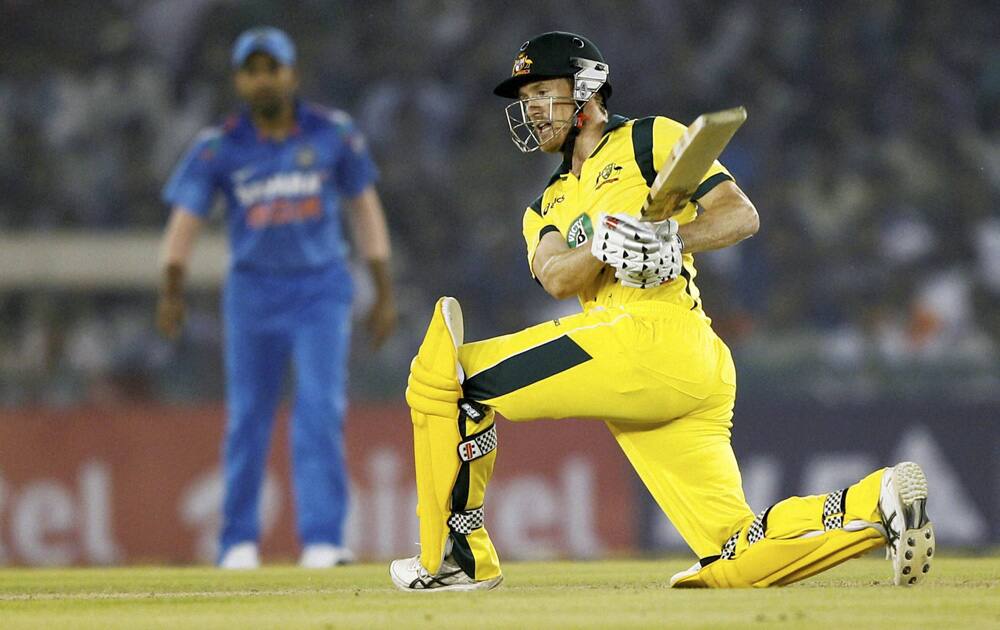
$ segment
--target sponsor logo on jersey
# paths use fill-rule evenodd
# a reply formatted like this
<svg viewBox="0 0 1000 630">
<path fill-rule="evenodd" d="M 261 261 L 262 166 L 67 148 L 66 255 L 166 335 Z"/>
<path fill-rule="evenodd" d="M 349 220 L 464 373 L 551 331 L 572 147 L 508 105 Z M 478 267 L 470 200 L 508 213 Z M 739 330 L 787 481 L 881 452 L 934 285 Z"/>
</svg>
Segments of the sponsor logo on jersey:
<svg viewBox="0 0 1000 630">
<path fill-rule="evenodd" d="M 543 208 L 541 213 L 543 217 L 556 205 L 564 201 L 566 196 L 560 194 L 547 204 Z"/>
<path fill-rule="evenodd" d="M 567 233 L 567 245 L 571 248 L 575 248 L 588 242 L 593 235 L 593 226 L 590 218 L 585 212 L 575 219 L 571 224 Z"/>
<path fill-rule="evenodd" d="M 250 228 L 259 229 L 317 220 L 322 217 L 322 203 L 319 195 L 298 199 L 277 199 L 272 201 L 259 203 L 249 208 L 246 214 L 246 223 Z"/>
<path fill-rule="evenodd" d="M 530 73 L 530 69 L 533 62 L 527 55 L 527 54 L 523 52 L 518 55 L 514 61 L 512 71 L 512 76 L 517 76 Z"/>
<path fill-rule="evenodd" d="M 597 176 L 595 180 L 595 190 L 599 189 L 604 185 L 613 183 L 618 181 L 620 172 L 624 168 L 612 162 L 606 165 Z"/>
<path fill-rule="evenodd" d="M 249 207 L 259 203 L 280 198 L 297 198 L 320 195 L 322 185 L 322 174 L 318 171 L 305 172 L 301 170 L 291 172 L 279 173 L 267 178 L 237 185 L 234 189 L 234 193 L 241 204 L 245 207 Z"/>
</svg>

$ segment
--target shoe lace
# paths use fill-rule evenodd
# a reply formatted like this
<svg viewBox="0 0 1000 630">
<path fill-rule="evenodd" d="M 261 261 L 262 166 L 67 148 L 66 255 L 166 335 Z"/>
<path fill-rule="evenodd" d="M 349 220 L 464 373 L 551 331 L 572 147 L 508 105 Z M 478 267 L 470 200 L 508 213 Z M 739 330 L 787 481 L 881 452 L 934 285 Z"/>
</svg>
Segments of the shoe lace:
<svg viewBox="0 0 1000 630">
<path fill-rule="evenodd" d="M 879 505 L 879 514 L 884 527 L 887 540 L 887 547 L 891 550 L 895 550 L 895 544 L 899 539 L 901 535 L 901 530 L 893 525 L 893 523 L 897 517 L 897 512 L 893 511 L 888 517 Z"/>
</svg>

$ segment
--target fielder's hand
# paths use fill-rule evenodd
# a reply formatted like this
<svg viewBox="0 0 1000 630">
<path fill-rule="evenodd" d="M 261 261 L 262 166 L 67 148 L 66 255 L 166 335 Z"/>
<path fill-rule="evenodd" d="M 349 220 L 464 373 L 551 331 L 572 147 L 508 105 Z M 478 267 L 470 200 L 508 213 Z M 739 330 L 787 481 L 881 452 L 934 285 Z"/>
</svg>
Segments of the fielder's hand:
<svg viewBox="0 0 1000 630">
<path fill-rule="evenodd" d="M 370 335 L 373 349 L 378 350 L 394 331 L 397 323 L 398 315 L 394 300 L 390 295 L 377 297 L 367 317 L 367 328 Z"/>
<path fill-rule="evenodd" d="M 177 265 L 168 265 L 164 271 L 163 282 L 161 286 L 157 305 L 156 318 L 156 327 L 161 334 L 168 339 L 175 340 L 180 334 L 185 314 L 185 305 L 183 297 L 183 291 L 184 269 Z"/>
<path fill-rule="evenodd" d="M 157 303 L 156 322 L 157 328 L 161 335 L 168 339 L 173 340 L 179 337 L 184 319 L 185 311 L 185 306 L 183 298 L 178 295 L 174 296 L 161 294 Z"/>
<path fill-rule="evenodd" d="M 647 288 L 659 286 L 676 278 L 681 272 L 683 244 L 677 235 L 677 223 L 673 219 L 652 223 L 642 221 L 628 214 L 620 213 L 612 215 L 600 215 L 590 251 L 594 256 L 615 269 L 615 275 L 623 285 L 635 288 Z"/>
</svg>

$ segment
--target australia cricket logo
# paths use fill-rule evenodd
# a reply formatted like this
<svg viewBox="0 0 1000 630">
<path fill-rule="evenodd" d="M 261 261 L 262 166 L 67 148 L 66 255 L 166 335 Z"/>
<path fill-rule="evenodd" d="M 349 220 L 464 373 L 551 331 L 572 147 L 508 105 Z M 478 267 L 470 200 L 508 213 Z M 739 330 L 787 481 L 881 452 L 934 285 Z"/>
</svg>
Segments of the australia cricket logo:
<svg viewBox="0 0 1000 630">
<path fill-rule="evenodd" d="M 624 168 L 612 162 L 605 166 L 598 175 L 595 180 L 595 190 L 599 189 L 603 186 L 618 181 L 620 172 Z"/>
<path fill-rule="evenodd" d="M 514 62 L 512 70 L 512 76 L 517 76 L 530 73 L 530 69 L 533 62 L 530 58 L 527 57 L 526 53 L 522 53 L 517 56 Z"/>
<path fill-rule="evenodd" d="M 575 248 L 588 242 L 593 235 L 593 227 L 590 217 L 585 213 L 574 220 L 567 233 L 567 245 L 571 248 Z"/>
</svg>

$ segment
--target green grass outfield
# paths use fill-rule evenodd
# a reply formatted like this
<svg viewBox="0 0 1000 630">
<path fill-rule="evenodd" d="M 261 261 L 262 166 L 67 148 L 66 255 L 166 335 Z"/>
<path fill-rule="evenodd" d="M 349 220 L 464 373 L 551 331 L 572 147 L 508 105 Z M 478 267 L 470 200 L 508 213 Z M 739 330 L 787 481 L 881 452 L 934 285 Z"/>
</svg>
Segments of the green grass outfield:
<svg viewBox="0 0 1000 630">
<path fill-rule="evenodd" d="M 1000 628 L 1000 556 L 970 558 L 937 558 L 925 584 L 909 589 L 890 586 L 888 562 L 871 557 L 856 560 L 800 584 L 780 589 L 719 591 L 669 590 L 668 577 L 688 564 L 680 559 L 623 561 L 506 563 L 504 586 L 492 592 L 413 594 L 393 590 L 385 564 L 368 564 L 325 570 L 276 567 L 247 572 L 224 572 L 210 568 L 0 569 L 0 628 L 238 628 L 487 628 L 602 628 L 678 626 L 688 628 L 948 628 Z"/>
</svg>

